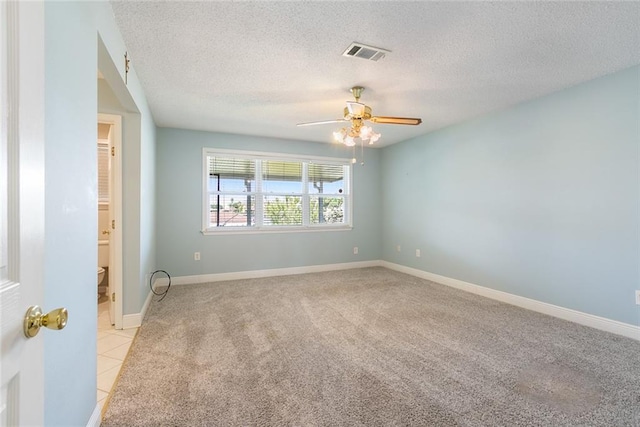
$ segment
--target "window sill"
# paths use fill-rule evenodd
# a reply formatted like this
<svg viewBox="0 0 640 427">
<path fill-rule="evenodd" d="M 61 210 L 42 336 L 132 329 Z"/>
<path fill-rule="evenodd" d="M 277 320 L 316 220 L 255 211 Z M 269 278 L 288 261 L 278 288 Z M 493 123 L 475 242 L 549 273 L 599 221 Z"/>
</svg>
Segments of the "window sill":
<svg viewBox="0 0 640 427">
<path fill-rule="evenodd" d="M 206 229 L 201 231 L 202 234 L 207 236 L 216 235 L 245 234 L 263 234 L 286 233 L 322 232 L 345 231 L 349 231 L 354 228 L 351 226 L 318 226 L 314 227 L 289 227 L 247 228 L 240 229 L 239 227 L 220 228 L 212 229 Z"/>
</svg>

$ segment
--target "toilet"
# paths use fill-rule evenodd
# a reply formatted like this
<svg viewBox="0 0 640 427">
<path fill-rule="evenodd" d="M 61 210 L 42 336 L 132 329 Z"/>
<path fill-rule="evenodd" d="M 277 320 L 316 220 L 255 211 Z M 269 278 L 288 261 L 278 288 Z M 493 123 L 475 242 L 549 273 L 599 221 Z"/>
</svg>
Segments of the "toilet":
<svg viewBox="0 0 640 427">
<path fill-rule="evenodd" d="M 97 274 L 98 298 L 102 294 L 107 294 L 107 283 L 105 283 L 106 269 L 109 265 L 109 240 L 98 240 L 98 265 Z"/>
<path fill-rule="evenodd" d="M 97 291 L 97 296 L 99 302 L 100 296 L 100 286 L 103 281 L 104 281 L 106 271 L 103 267 L 98 267 L 97 274 L 97 286 L 98 284 Z"/>
</svg>

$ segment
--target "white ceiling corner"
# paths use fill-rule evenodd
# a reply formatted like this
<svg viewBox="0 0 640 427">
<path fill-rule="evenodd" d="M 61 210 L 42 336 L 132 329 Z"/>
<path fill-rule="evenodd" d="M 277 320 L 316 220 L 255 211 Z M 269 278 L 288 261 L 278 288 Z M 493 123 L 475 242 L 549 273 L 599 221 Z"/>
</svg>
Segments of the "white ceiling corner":
<svg viewBox="0 0 640 427">
<path fill-rule="evenodd" d="M 348 89 L 356 84 L 366 87 L 361 99 L 378 115 L 422 117 L 422 126 L 373 125 L 383 136 L 378 145 L 389 145 L 599 77 L 640 63 L 640 2 L 337 2 L 321 1 L 287 2 L 255 2 L 111 1 L 113 11 L 158 126 L 183 128 L 323 142 L 329 142 L 334 125 L 297 128 L 295 123 L 339 118 L 345 101 L 353 99 Z M 377 62 L 341 56 L 353 41 L 392 51 Z"/>
</svg>

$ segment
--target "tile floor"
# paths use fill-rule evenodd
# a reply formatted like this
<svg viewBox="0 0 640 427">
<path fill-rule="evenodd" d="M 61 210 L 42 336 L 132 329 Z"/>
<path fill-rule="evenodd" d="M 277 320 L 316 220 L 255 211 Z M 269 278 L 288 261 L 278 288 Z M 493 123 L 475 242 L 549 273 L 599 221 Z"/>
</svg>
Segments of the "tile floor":
<svg viewBox="0 0 640 427">
<path fill-rule="evenodd" d="M 117 330 L 110 324 L 109 313 L 109 304 L 107 296 L 102 296 L 98 302 L 97 369 L 97 399 L 100 406 L 102 408 L 117 379 L 120 369 L 134 338 L 138 328 L 122 330 Z"/>
</svg>

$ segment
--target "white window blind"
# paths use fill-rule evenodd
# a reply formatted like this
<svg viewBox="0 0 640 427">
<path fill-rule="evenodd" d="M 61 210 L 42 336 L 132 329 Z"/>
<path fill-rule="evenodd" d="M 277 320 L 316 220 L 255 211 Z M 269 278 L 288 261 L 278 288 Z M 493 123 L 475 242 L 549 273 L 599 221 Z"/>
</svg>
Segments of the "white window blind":
<svg viewBox="0 0 640 427">
<path fill-rule="evenodd" d="M 109 203 L 110 199 L 109 190 L 110 162 L 109 155 L 110 155 L 108 143 L 98 143 L 98 151 L 97 155 L 98 163 L 98 203 Z"/>
</svg>

